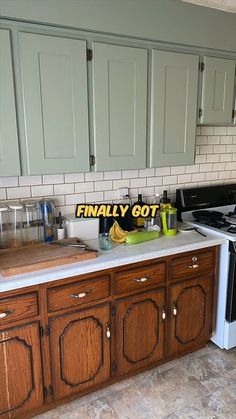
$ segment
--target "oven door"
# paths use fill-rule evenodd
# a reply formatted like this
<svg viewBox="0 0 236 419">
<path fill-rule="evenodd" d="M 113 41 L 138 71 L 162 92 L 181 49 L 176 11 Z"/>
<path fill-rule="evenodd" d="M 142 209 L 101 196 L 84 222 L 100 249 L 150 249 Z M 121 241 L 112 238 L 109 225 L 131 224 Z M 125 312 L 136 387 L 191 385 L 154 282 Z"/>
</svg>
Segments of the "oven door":
<svg viewBox="0 0 236 419">
<path fill-rule="evenodd" d="M 226 315 L 226 319 L 228 322 L 232 322 L 236 320 L 236 242 L 232 243 L 231 241 L 230 244 L 230 253 L 229 272 L 228 285 L 227 296 Z"/>
</svg>

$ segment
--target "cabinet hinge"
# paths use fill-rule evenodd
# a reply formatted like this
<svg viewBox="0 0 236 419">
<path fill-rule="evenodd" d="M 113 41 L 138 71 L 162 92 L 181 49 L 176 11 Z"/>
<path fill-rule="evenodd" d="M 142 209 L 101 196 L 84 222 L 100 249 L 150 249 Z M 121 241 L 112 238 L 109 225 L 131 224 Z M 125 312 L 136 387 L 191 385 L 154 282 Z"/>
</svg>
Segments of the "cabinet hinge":
<svg viewBox="0 0 236 419">
<path fill-rule="evenodd" d="M 112 316 L 115 316 L 117 312 L 117 310 L 115 306 L 113 306 L 112 309 Z"/>
<path fill-rule="evenodd" d="M 112 371 L 115 372 L 117 368 L 117 366 L 115 360 L 112 364 Z"/>
<path fill-rule="evenodd" d="M 92 49 L 87 49 L 86 51 L 86 55 L 87 61 L 92 61 L 93 57 L 93 53 Z"/>
<path fill-rule="evenodd" d="M 202 109 L 200 107 L 199 110 L 198 115 L 200 119 L 202 115 Z"/>
<path fill-rule="evenodd" d="M 90 166 L 94 166 L 95 164 L 95 155 L 90 155 Z"/>
<path fill-rule="evenodd" d="M 43 390 L 44 398 L 48 398 L 46 397 L 51 396 L 53 395 L 53 388 L 51 384 L 49 387 L 44 387 Z"/>
<path fill-rule="evenodd" d="M 235 119 L 236 115 L 236 110 L 233 109 L 232 112 L 232 119 Z"/>
<path fill-rule="evenodd" d="M 44 326 L 46 327 L 40 326 L 40 336 L 42 337 L 51 335 L 50 334 L 50 329 L 48 325 Z"/>
<path fill-rule="evenodd" d="M 200 62 L 200 63 L 199 67 L 201 72 L 203 72 L 205 67 L 205 63 L 204 62 Z"/>
</svg>

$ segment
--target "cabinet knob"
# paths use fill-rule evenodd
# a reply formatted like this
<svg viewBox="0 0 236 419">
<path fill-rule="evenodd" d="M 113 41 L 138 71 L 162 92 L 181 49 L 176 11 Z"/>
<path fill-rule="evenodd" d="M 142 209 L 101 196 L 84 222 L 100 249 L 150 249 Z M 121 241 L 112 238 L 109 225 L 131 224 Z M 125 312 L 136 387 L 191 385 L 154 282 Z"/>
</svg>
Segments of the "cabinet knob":
<svg viewBox="0 0 236 419">
<path fill-rule="evenodd" d="M 177 314 L 177 308 L 174 304 L 173 310 L 173 314 L 176 318 Z"/>
<path fill-rule="evenodd" d="M 134 281 L 140 283 L 146 282 L 149 278 L 147 277 L 143 277 L 141 278 L 135 278 Z"/>
<path fill-rule="evenodd" d="M 164 307 L 162 309 L 162 319 L 165 320 L 166 318 L 166 313 Z"/>
<path fill-rule="evenodd" d="M 194 262 L 198 261 L 198 258 L 195 256 L 192 257 L 192 262 Z"/>
<path fill-rule="evenodd" d="M 107 322 L 106 327 L 106 335 L 109 340 L 111 337 L 111 332 L 109 324 Z"/>
<path fill-rule="evenodd" d="M 84 292 L 76 294 L 72 294 L 71 293 L 70 298 L 78 299 L 76 298 L 83 298 L 87 296 L 90 292 L 91 291 L 88 291 Z"/>
<path fill-rule="evenodd" d="M 193 264 L 191 265 L 187 265 L 186 268 L 191 269 L 195 269 L 199 267 L 199 265 L 197 264 Z"/>
<path fill-rule="evenodd" d="M 1 312 L 0 315 L 0 320 L 2 318 L 6 318 L 7 317 L 15 312 L 15 310 L 7 310 L 9 311 Z"/>
</svg>

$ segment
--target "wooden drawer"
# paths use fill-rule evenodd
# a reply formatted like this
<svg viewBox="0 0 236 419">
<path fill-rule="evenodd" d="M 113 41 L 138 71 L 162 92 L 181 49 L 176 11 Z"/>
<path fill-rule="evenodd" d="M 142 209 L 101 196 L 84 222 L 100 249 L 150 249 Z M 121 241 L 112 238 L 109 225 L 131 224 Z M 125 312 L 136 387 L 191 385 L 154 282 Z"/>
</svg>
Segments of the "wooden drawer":
<svg viewBox="0 0 236 419">
<path fill-rule="evenodd" d="M 115 294 L 119 294 L 127 292 L 135 291 L 140 290 L 145 290 L 150 288 L 161 283 L 165 282 L 166 276 L 166 272 L 165 263 L 157 263 L 146 267 L 146 266 L 138 268 L 134 268 L 120 272 L 116 273 L 114 277 L 114 290 Z"/>
<path fill-rule="evenodd" d="M 199 251 L 189 253 L 178 257 L 172 260 L 171 267 L 171 280 L 178 280 L 190 278 L 194 277 L 195 275 L 208 273 L 214 270 L 215 264 L 215 254 L 214 250 L 207 250 L 207 248 L 205 252 L 197 252 Z"/>
<path fill-rule="evenodd" d="M 1 299 L 0 297 L 0 327 L 14 321 L 18 321 L 29 318 L 33 316 L 38 316 L 38 307 L 37 292 L 32 293 Z"/>
<path fill-rule="evenodd" d="M 87 303 L 108 297 L 110 292 L 109 279 L 109 275 L 94 280 L 92 279 L 73 283 L 68 285 L 64 285 L 51 288 L 48 291 L 48 310 L 52 312 L 75 306 L 79 306 Z"/>
</svg>

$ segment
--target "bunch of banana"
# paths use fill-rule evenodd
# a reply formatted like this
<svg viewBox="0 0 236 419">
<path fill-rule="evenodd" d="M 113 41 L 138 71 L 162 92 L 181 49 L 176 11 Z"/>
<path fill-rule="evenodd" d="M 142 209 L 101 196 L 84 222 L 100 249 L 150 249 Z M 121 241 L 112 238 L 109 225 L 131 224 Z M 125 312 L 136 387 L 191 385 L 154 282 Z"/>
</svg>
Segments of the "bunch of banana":
<svg viewBox="0 0 236 419">
<path fill-rule="evenodd" d="M 109 231 L 110 235 L 110 236 L 112 240 L 113 241 L 117 243 L 121 243 L 125 242 L 126 238 L 128 233 L 122 229 L 117 221 L 115 221 Z"/>
</svg>

